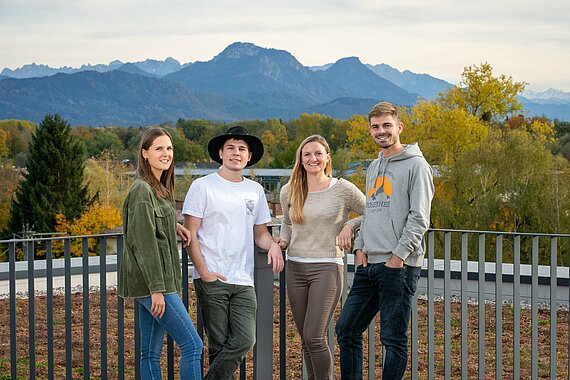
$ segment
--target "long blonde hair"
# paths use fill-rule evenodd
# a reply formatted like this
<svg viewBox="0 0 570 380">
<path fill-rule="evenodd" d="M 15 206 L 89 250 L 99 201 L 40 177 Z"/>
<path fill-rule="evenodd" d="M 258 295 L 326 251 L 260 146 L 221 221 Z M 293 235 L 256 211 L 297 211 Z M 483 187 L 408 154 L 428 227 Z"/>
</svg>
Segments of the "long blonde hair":
<svg viewBox="0 0 570 380">
<path fill-rule="evenodd" d="M 321 135 L 311 135 L 304 140 L 297 149 L 295 159 L 295 163 L 289 183 L 289 190 L 287 200 L 289 210 L 289 214 L 292 221 L 298 224 L 304 224 L 304 219 L 303 208 L 308 194 L 307 173 L 302 164 L 302 150 L 309 142 L 319 142 L 330 156 L 330 148 L 327 141 Z M 328 177 L 332 177 L 332 160 L 329 159 L 325 168 L 325 175 Z"/>
<path fill-rule="evenodd" d="M 171 165 L 168 170 L 163 170 L 160 181 L 156 179 L 148 162 L 142 155 L 142 150 L 148 150 L 152 145 L 155 139 L 164 135 L 170 138 L 171 143 L 172 142 L 172 138 L 170 134 L 166 129 L 159 127 L 151 127 L 143 132 L 140 142 L 138 159 L 137 164 L 137 176 L 147 182 L 153 189 L 156 195 L 164 199 L 174 200 L 174 161 Z"/>
</svg>

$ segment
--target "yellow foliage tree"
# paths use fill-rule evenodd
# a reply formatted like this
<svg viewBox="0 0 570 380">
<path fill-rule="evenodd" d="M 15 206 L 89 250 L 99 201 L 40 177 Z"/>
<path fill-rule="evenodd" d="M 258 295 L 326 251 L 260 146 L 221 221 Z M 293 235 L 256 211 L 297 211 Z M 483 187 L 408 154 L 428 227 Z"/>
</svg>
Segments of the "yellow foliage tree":
<svg viewBox="0 0 570 380">
<path fill-rule="evenodd" d="M 9 153 L 8 138 L 9 137 L 8 132 L 4 131 L 5 130 L 0 129 L 0 159 L 7 157 Z"/>
<path fill-rule="evenodd" d="M 515 82 L 511 76 L 507 76 L 503 74 L 497 77 L 493 75 L 491 64 L 483 63 L 479 66 L 475 65 L 466 67 L 461 76 L 461 80 L 457 86 L 449 89 L 440 96 L 439 100 L 441 104 L 453 108 L 461 108 L 479 119 L 483 121 L 498 121 L 503 120 L 509 115 L 519 113 L 523 108 L 522 103 L 518 100 L 518 96 L 524 89 L 527 84 L 526 82 Z"/>
<path fill-rule="evenodd" d="M 407 112 L 403 112 L 402 119 L 404 127 L 400 140 L 405 143 L 418 142 L 424 155 L 430 164 L 446 165 L 451 163 L 457 158 L 459 154 L 476 146 L 481 140 L 485 139 L 488 133 L 488 127 L 481 123 L 478 118 L 468 113 L 463 109 L 448 109 L 443 107 L 435 101 L 420 101 Z"/>
<path fill-rule="evenodd" d="M 347 138 L 353 158 L 358 160 L 374 158 L 378 155 L 379 149 L 371 137 L 369 131 L 369 125 L 367 116 L 356 115 L 351 117 L 348 121 Z"/>
<path fill-rule="evenodd" d="M 506 131 L 514 130 L 518 130 L 529 133 L 533 139 L 542 143 L 551 143 L 555 141 L 555 126 L 553 122 L 546 118 L 542 117 L 527 118 L 522 115 L 517 115 L 517 116 L 509 118 L 504 124 Z"/>
<path fill-rule="evenodd" d="M 69 222 L 64 214 L 56 214 L 56 231 L 71 236 L 77 236 L 94 235 L 99 234 L 105 230 L 115 228 L 122 224 L 121 213 L 119 209 L 109 204 L 96 203 L 92 206 L 79 218 L 73 222 Z M 99 240 L 96 238 L 88 238 L 88 245 L 89 255 L 93 256 L 98 254 Z M 73 256 L 82 256 L 82 245 L 79 239 L 71 243 L 71 252 Z M 54 243 L 53 249 L 54 257 L 59 257 L 63 255 L 63 244 L 60 240 Z"/>
<path fill-rule="evenodd" d="M 84 180 L 89 189 L 90 197 L 94 197 L 97 193 L 99 203 L 113 206 L 116 208 L 120 208 L 134 178 L 133 176 L 127 174 L 128 168 L 121 162 L 115 159 L 111 153 L 103 152 L 100 156 L 94 159 L 87 159 L 84 172 Z"/>
</svg>

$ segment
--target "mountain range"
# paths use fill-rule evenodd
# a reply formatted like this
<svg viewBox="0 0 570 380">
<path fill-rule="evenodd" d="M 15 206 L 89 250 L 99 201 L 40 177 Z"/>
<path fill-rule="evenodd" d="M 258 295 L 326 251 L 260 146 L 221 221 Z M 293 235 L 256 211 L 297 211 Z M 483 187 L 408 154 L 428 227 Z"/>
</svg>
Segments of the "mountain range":
<svg viewBox="0 0 570 380">
<path fill-rule="evenodd" d="M 420 98 L 432 99 L 453 84 L 426 74 L 418 74 L 406 70 L 402 72 L 385 64 L 364 64 L 356 57 L 347 57 L 322 66 L 306 67 L 287 51 L 260 47 L 250 43 L 235 42 L 227 47 L 210 61 L 181 63 L 171 57 L 161 61 L 148 59 L 140 62 L 127 62 L 113 61 L 106 65 L 84 65 L 79 68 L 64 67 L 54 68 L 45 65 L 29 64 L 15 70 L 5 69 L 0 73 L 0 119 L 23 119 L 39 122 L 46 113 L 59 113 L 73 125 L 90 125 L 94 126 L 115 125 L 123 126 L 156 124 L 184 118 L 228 121 L 271 118 L 294 119 L 304 112 L 325 114 L 335 118 L 344 119 L 356 114 L 366 114 L 372 105 L 379 100 L 387 100 L 397 104 L 410 106 Z M 570 94 L 557 90 L 550 90 L 542 93 L 526 91 L 521 99 L 530 113 L 570 121 Z"/>
</svg>

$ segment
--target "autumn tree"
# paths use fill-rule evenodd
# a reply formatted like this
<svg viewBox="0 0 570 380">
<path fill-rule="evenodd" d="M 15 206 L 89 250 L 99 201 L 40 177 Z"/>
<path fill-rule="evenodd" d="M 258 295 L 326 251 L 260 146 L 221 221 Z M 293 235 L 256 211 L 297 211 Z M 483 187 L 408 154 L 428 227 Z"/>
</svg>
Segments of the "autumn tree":
<svg viewBox="0 0 570 380">
<path fill-rule="evenodd" d="M 504 120 L 507 116 L 521 112 L 523 108 L 522 104 L 518 99 L 518 95 L 522 93 L 527 83 L 514 81 L 512 77 L 502 74 L 498 77 L 494 76 L 491 65 L 487 63 L 483 63 L 479 66 L 475 65 L 466 67 L 461 75 L 461 79 L 458 85 L 449 89 L 440 95 L 439 101 L 442 105 L 454 108 L 461 108 L 481 120 L 486 122 L 491 121 L 499 121 Z"/>
<path fill-rule="evenodd" d="M 98 203 L 104 205 L 109 205 L 120 209 L 133 180 L 133 176 L 128 174 L 134 170 L 132 167 L 128 167 L 111 152 L 104 151 L 97 157 L 88 159 L 85 164 L 84 177 L 84 182 L 88 189 L 90 198 L 96 198 Z"/>
<path fill-rule="evenodd" d="M 32 138 L 24 179 L 20 184 L 16 193 L 16 199 L 12 205 L 10 224 L 11 231 L 15 233 L 22 231 L 32 230 L 36 232 L 53 232 L 56 223 L 55 216 L 59 213 L 64 214 L 70 221 L 79 217 L 90 202 L 87 188 L 83 182 L 84 160 L 82 147 L 79 141 L 71 135 L 71 126 L 61 116 L 57 115 L 46 115 Z"/>
<path fill-rule="evenodd" d="M 508 131 L 503 136 L 499 131 L 494 131 L 476 147 L 463 153 L 449 168 L 449 174 L 444 180 L 442 187 L 442 196 L 435 198 L 432 216 L 440 227 L 462 229 L 557 233 L 569 228 L 567 215 L 562 211 L 569 206 L 570 197 L 567 191 L 562 191 L 568 184 L 568 165 L 552 155 L 543 145 L 537 144 L 531 135 L 519 130 Z"/>
<path fill-rule="evenodd" d="M 442 107 L 437 101 L 420 101 L 410 109 L 402 113 L 402 120 L 404 127 L 401 137 L 403 143 L 418 142 L 423 153 L 430 164 L 446 165 L 452 163 L 460 153 L 471 149 L 486 137 L 489 129 L 474 116 L 460 108 L 452 109 Z"/>
<path fill-rule="evenodd" d="M 18 185 L 22 177 L 21 169 L 5 168 L 0 167 L 0 234 L 4 234 L 8 232 L 9 223 L 10 217 L 11 203 Z"/>
<path fill-rule="evenodd" d="M 69 236 L 79 236 L 94 235 L 119 226 L 122 224 L 120 209 L 109 204 L 93 203 L 80 217 L 73 221 L 69 221 L 65 215 L 61 214 L 57 214 L 55 218 L 56 222 L 55 229 L 58 232 L 64 233 Z M 87 243 L 89 255 L 93 256 L 99 254 L 99 239 L 93 238 L 89 238 Z M 81 238 L 71 242 L 71 254 L 78 257 L 82 256 L 82 245 Z M 64 248 L 62 241 L 55 241 L 53 247 L 53 253 L 54 257 L 59 257 L 63 256 Z"/>
<path fill-rule="evenodd" d="M 347 135 L 348 143 L 353 158 L 357 160 L 368 159 L 376 157 L 378 155 L 379 149 L 371 137 L 369 130 L 369 124 L 367 116 L 355 115 L 348 120 L 348 126 Z"/>
<path fill-rule="evenodd" d="M 0 156 L 4 158 L 4 162 L 9 162 L 13 165 L 20 167 L 24 167 L 27 156 L 32 134 L 36 129 L 36 125 L 28 121 L 20 120 L 0 120 L 0 149 L 2 152 Z"/>
</svg>

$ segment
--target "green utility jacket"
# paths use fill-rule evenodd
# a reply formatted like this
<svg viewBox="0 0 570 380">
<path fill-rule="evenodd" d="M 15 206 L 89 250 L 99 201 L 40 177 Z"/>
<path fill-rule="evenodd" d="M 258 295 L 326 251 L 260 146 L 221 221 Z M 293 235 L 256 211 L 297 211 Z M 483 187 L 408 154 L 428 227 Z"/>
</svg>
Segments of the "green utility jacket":
<svg viewBox="0 0 570 380">
<path fill-rule="evenodd" d="M 174 293 L 181 291 L 181 275 L 180 258 L 177 246 L 176 229 L 176 215 L 173 202 L 157 197 L 150 185 L 142 179 L 137 179 L 133 184 L 123 204 L 122 214 L 124 239 L 122 260 L 120 264 L 118 290 L 119 296 L 126 298 L 134 298 L 150 296 L 152 292 Z"/>
</svg>

